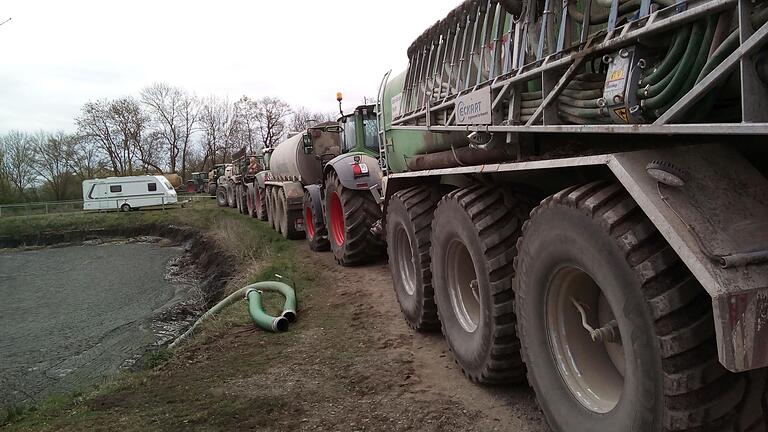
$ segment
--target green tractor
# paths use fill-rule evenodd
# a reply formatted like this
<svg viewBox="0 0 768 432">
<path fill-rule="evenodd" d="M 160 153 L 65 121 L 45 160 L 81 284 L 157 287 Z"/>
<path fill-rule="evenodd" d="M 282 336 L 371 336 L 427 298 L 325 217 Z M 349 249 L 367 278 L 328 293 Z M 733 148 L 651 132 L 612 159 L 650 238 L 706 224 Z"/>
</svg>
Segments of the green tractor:
<svg viewBox="0 0 768 432">
<path fill-rule="evenodd" d="M 187 181 L 186 188 L 187 193 L 203 193 L 206 191 L 208 183 L 208 173 L 202 172 L 196 172 L 192 174 L 192 178 Z"/>
</svg>

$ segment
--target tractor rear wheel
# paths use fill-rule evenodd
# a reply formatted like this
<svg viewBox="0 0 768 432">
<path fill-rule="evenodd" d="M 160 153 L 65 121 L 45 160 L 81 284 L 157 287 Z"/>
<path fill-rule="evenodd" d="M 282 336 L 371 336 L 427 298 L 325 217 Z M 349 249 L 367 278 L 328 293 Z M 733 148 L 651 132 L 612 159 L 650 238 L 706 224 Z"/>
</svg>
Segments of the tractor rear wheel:
<svg viewBox="0 0 768 432">
<path fill-rule="evenodd" d="M 217 205 L 220 207 L 224 207 L 228 206 L 226 190 L 223 188 L 217 188 L 216 196 L 217 198 Z"/>
<path fill-rule="evenodd" d="M 273 203 L 274 212 L 273 216 L 275 227 L 275 229 L 278 233 L 283 234 L 282 227 L 283 229 L 283 222 L 286 218 L 285 211 L 282 200 L 279 198 L 282 193 L 282 188 L 275 188 L 273 191 L 274 205 Z"/>
<path fill-rule="evenodd" d="M 310 249 L 314 251 L 328 251 L 330 247 L 328 236 L 328 230 L 325 224 L 324 218 L 322 214 L 318 214 L 312 209 L 316 208 L 316 203 L 312 202 L 312 197 L 310 193 L 305 191 L 303 202 L 304 214 L 304 221 L 306 236 Z"/>
<path fill-rule="evenodd" d="M 440 199 L 439 191 L 435 187 L 416 186 L 396 192 L 389 202 L 387 216 L 387 246 L 393 285 L 400 307 L 408 324 L 416 330 L 422 331 L 437 330 L 440 326 L 434 296 L 430 263 L 431 228 L 435 209 Z"/>
<path fill-rule="evenodd" d="M 255 191 L 256 187 L 249 183 L 246 187 L 246 201 L 247 213 L 252 219 L 257 217 L 255 205 Z"/>
<path fill-rule="evenodd" d="M 455 190 L 444 196 L 437 207 L 432 225 L 440 228 L 432 230 L 431 245 L 432 281 L 442 329 L 450 349 L 465 375 L 473 381 L 487 383 L 503 383 L 521 381 L 525 376 L 525 369 L 519 353 L 520 344 L 516 334 L 515 297 L 513 289 L 513 260 L 516 254 L 516 241 L 532 206 L 530 198 L 509 189 L 479 185 Z"/>
<path fill-rule="evenodd" d="M 240 213 L 244 215 L 248 215 L 249 214 L 247 205 L 248 195 L 248 190 L 247 185 L 243 184 L 241 184 L 240 186 L 239 184 L 240 196 Z"/>
<path fill-rule="evenodd" d="M 209 183 L 208 184 L 208 188 L 207 190 L 209 195 L 216 197 L 217 195 L 217 184 L 213 182 Z"/>
<path fill-rule="evenodd" d="M 380 256 L 384 248 L 383 242 L 369 231 L 374 223 L 382 217 L 381 211 L 372 194 L 368 191 L 353 190 L 343 187 L 337 175 L 332 172 L 328 176 L 326 182 L 326 210 L 328 217 L 330 244 L 336 260 L 339 264 L 345 266 L 362 264 Z"/>
<path fill-rule="evenodd" d="M 267 201 L 265 189 L 259 187 L 258 184 L 254 184 L 254 202 L 256 218 L 262 221 L 267 221 L 268 219 Z"/>
<path fill-rule="evenodd" d="M 548 198 L 532 212 L 518 243 L 519 254 L 515 262 L 518 328 L 529 379 L 553 431 L 611 432 L 616 431 L 738 431 L 765 430 L 765 370 L 742 375 L 730 373 L 718 363 L 711 299 L 621 184 L 597 182 L 568 188 Z"/>
<path fill-rule="evenodd" d="M 236 186 L 235 184 L 235 193 L 236 207 L 239 213 L 242 213 L 243 204 L 241 188 L 241 185 L 237 184 Z"/>
<path fill-rule="evenodd" d="M 227 203 L 230 208 L 235 208 L 237 205 L 236 198 L 236 194 L 234 182 L 230 181 L 227 184 L 226 190 L 227 196 Z"/>
<path fill-rule="evenodd" d="M 269 226 L 277 231 L 275 220 L 275 213 L 276 209 L 275 208 L 274 187 L 269 186 L 271 187 L 267 187 L 265 196 L 266 200 Z"/>
</svg>

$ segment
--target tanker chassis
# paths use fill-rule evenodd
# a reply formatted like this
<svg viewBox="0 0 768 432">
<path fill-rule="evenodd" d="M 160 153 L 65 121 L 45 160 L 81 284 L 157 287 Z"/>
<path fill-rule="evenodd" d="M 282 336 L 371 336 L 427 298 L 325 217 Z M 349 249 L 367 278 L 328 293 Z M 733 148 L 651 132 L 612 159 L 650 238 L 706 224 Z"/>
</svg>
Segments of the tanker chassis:
<svg viewBox="0 0 768 432">
<path fill-rule="evenodd" d="M 480 383 L 504 383 L 528 380 L 553 431 L 613 432 L 624 431 L 765 431 L 768 406 L 768 110 L 768 3 L 743 0 L 467 0 L 418 38 L 408 50 L 409 68 L 396 78 L 386 74 L 379 92 L 380 159 L 384 168 L 382 205 L 393 285 L 406 320 L 415 330 L 442 330 L 453 356 L 468 378 Z"/>
<path fill-rule="evenodd" d="M 352 265 L 364 263 L 381 255 L 384 251 L 383 244 L 371 229 L 376 221 L 381 220 L 381 210 L 370 190 L 380 188 L 381 174 L 377 159 L 378 146 L 374 105 L 357 107 L 352 114 L 342 116 L 338 123 L 330 122 L 319 124 L 293 136 L 277 145 L 270 154 L 265 194 L 270 225 L 287 238 L 293 239 L 305 237 L 313 251 L 331 250 L 340 265 Z"/>
</svg>

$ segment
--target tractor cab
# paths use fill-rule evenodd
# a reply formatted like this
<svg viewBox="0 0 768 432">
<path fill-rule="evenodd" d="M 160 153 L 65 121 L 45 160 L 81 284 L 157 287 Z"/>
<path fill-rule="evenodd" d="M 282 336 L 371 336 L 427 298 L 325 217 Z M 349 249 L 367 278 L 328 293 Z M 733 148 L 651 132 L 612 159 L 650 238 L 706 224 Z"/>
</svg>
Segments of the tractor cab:
<svg viewBox="0 0 768 432">
<path fill-rule="evenodd" d="M 342 153 L 359 152 L 367 154 L 374 157 L 378 157 L 379 151 L 379 141 L 377 121 L 375 109 L 375 105 L 372 104 L 368 105 L 361 105 L 355 108 L 353 112 L 349 114 L 343 114 L 338 120 L 342 138 Z M 341 107 L 340 93 L 337 98 Z"/>
</svg>

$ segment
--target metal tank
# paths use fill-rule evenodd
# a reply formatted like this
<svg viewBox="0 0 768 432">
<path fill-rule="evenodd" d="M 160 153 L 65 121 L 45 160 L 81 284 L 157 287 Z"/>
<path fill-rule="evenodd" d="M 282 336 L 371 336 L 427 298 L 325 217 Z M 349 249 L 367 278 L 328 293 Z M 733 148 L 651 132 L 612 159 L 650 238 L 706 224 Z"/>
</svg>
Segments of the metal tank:
<svg viewBox="0 0 768 432">
<path fill-rule="evenodd" d="M 330 130 L 329 126 L 337 126 L 333 123 L 324 127 L 313 128 L 293 136 L 277 145 L 272 153 L 269 163 L 271 173 L 273 180 L 282 181 L 298 181 L 305 185 L 318 183 L 322 181 L 323 173 L 321 159 L 328 161 L 341 153 L 340 134 L 335 130 Z M 305 153 L 305 136 L 311 136 L 311 149 L 310 153 Z"/>
</svg>

